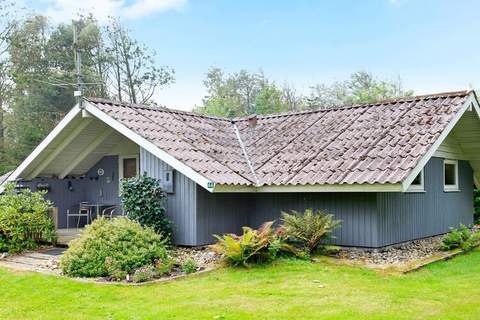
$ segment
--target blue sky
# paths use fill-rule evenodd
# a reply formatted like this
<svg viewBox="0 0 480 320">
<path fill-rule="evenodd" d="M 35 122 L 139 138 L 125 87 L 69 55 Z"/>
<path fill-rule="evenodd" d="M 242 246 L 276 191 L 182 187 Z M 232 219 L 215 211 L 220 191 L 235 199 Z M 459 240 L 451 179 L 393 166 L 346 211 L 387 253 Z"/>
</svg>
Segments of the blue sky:
<svg viewBox="0 0 480 320">
<path fill-rule="evenodd" d="M 158 93 L 156 98 L 159 103 L 187 110 L 200 103 L 205 91 L 202 81 L 209 67 L 214 66 L 225 68 L 229 73 L 244 69 L 255 71 L 261 68 L 267 76 L 280 84 L 286 82 L 295 86 L 298 91 L 307 93 L 311 85 L 345 79 L 354 71 L 367 70 L 381 78 L 390 79 L 400 76 L 406 88 L 422 93 L 464 89 L 480 85 L 480 40 L 480 1 L 415 1 L 411 0 L 341 1 L 298 1 L 276 0 L 267 1 L 197 0 L 71 0 L 42 0 L 34 2 L 33 8 L 39 12 L 48 14 L 55 21 L 67 19 L 79 9 L 89 10 L 93 5 L 100 20 L 109 14 L 119 15 L 138 39 L 157 51 L 157 62 L 173 67 L 176 71 L 176 83 Z"/>
</svg>

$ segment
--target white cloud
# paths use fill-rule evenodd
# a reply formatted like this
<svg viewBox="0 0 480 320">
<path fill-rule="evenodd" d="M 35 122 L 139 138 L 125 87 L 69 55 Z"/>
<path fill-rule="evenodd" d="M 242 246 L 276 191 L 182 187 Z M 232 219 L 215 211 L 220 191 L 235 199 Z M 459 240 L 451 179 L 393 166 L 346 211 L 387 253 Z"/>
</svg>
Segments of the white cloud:
<svg viewBox="0 0 480 320">
<path fill-rule="evenodd" d="M 174 9 L 179 9 L 185 4 L 187 0 L 135 0 L 128 3 L 124 0 L 45 0 L 47 8 L 44 13 L 58 23 L 68 21 L 77 16 L 78 13 L 92 13 L 98 20 L 102 22 L 106 21 L 109 16 L 118 16 L 130 19 L 135 19 L 156 13 Z"/>
</svg>

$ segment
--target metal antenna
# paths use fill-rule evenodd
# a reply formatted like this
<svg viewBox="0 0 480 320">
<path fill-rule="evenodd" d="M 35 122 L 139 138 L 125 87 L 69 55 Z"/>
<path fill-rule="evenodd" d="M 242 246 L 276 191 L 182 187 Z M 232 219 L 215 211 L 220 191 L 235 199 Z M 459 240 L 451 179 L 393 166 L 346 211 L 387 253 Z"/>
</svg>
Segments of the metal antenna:
<svg viewBox="0 0 480 320">
<path fill-rule="evenodd" d="M 80 108 L 83 108 L 83 98 L 82 100 L 83 92 L 83 85 L 81 71 L 81 53 L 79 49 L 75 21 L 72 20 L 73 34 L 74 59 L 76 71 L 77 80 L 76 89 L 74 92 L 74 97 L 78 98 L 77 99 L 77 103 L 79 104 Z"/>
</svg>

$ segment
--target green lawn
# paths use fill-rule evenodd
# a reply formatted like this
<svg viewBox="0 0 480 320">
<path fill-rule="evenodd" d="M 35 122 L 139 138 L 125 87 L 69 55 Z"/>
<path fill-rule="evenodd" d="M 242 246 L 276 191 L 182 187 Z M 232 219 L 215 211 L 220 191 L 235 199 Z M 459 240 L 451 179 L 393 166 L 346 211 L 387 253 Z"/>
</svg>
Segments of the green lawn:
<svg viewBox="0 0 480 320">
<path fill-rule="evenodd" d="M 271 267 L 259 267 L 248 270 L 238 269 L 226 269 L 177 281 L 135 287 L 131 286 L 85 284 L 58 277 L 29 273 L 13 273 L 0 268 L 0 319 L 247 319 L 480 319 L 480 249 L 469 254 L 457 257 L 452 260 L 431 265 L 420 271 L 406 275 L 382 275 L 372 271 L 354 267 L 338 266 L 326 263 L 316 264 L 300 261 L 282 261 Z M 319 284 L 317 280 L 326 287 L 319 289 Z"/>
</svg>

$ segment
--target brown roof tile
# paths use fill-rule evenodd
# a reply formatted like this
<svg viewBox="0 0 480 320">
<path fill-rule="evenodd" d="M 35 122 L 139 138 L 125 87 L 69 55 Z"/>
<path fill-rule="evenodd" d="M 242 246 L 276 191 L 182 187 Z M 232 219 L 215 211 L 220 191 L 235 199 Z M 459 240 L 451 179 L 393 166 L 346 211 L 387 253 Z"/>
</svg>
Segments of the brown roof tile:
<svg viewBox="0 0 480 320">
<path fill-rule="evenodd" d="M 280 185 L 388 183 L 398 183 L 405 179 L 421 158 L 433 144 L 464 103 L 470 92 L 463 91 L 431 95 L 411 97 L 377 103 L 330 109 L 262 116 L 258 116 L 256 127 L 249 127 L 247 118 L 226 119 L 173 110 L 161 107 L 155 108 L 91 98 L 86 99 L 92 104 L 194 170 L 217 184 L 238 185 L 256 185 L 258 180 L 258 185 Z M 236 125 L 252 168 L 249 165 L 235 132 Z"/>
</svg>

